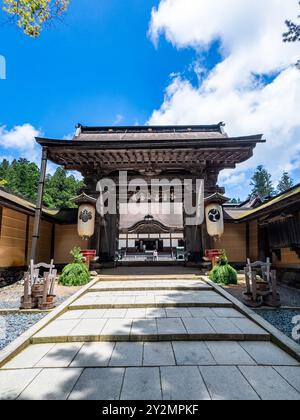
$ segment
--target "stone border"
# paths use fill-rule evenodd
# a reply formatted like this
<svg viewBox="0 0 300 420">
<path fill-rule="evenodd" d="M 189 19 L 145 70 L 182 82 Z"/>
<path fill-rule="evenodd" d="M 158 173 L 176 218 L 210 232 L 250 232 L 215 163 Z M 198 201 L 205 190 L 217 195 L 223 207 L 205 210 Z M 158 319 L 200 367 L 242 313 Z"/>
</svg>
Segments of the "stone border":
<svg viewBox="0 0 300 420">
<path fill-rule="evenodd" d="M 263 319 L 260 315 L 256 314 L 253 310 L 249 308 L 225 290 L 219 285 L 215 283 L 208 279 L 208 277 L 202 276 L 203 280 L 210 284 L 214 289 L 216 291 L 224 297 L 226 298 L 233 304 L 234 308 L 238 310 L 259 326 L 267 331 L 271 336 L 271 341 L 289 354 L 293 357 L 300 363 L 300 346 L 295 342 L 280 331 L 271 324 Z"/>
<path fill-rule="evenodd" d="M 16 309 L 18 308 L 12 309 L 8 308 L 6 309 L 0 309 L 0 316 L 7 315 L 12 315 L 17 314 L 21 315 L 23 314 L 27 315 L 42 314 L 46 314 L 51 312 L 53 310 L 48 310 L 30 309 L 26 310 Z"/>
<path fill-rule="evenodd" d="M 201 280 L 204 276 L 200 274 L 172 274 L 166 275 L 168 274 L 156 275 L 158 274 L 151 275 L 147 274 L 143 275 L 144 274 L 137 275 L 139 274 L 133 275 L 121 274 L 117 275 L 109 274 L 100 274 L 98 277 L 100 281 L 117 281 L 115 282 L 122 281 L 126 281 L 128 280 L 133 281 L 146 280 L 144 281 L 151 280 Z"/>
<path fill-rule="evenodd" d="M 0 351 L 0 368 L 28 346 L 31 344 L 31 338 L 51 322 L 58 317 L 68 310 L 68 308 L 73 302 L 86 293 L 87 290 L 98 282 L 99 278 L 97 277 L 84 286 L 78 291 L 63 302 L 63 303 L 53 310 L 40 321 L 38 322 L 5 348 Z"/>
</svg>

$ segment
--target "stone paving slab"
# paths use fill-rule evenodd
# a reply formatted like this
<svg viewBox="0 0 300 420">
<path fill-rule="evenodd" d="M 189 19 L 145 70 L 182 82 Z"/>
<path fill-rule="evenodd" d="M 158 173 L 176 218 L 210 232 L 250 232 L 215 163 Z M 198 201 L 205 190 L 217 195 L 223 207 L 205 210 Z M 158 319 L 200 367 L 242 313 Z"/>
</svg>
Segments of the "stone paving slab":
<svg viewBox="0 0 300 420">
<path fill-rule="evenodd" d="M 212 308 L 190 307 L 168 307 L 164 308 L 150 307 L 145 308 L 116 309 L 96 309 L 74 310 L 67 311 L 58 318 L 60 320 L 71 320 L 113 318 L 169 318 L 187 318 L 191 317 L 198 318 L 242 318 L 246 319 L 245 316 L 234 309 L 230 308 Z"/>
<path fill-rule="evenodd" d="M 242 374 L 237 367 L 226 366 L 206 367 L 200 367 L 200 372 L 209 391 L 210 395 L 213 400 L 259 400 L 260 398 Z"/>
<path fill-rule="evenodd" d="M 172 344 L 171 342 L 161 342 L 149 343 L 144 343 L 144 347 L 143 366 L 171 366 L 176 364 L 173 351 Z"/>
<path fill-rule="evenodd" d="M 121 400 L 162 400 L 162 395 L 159 368 L 153 367 L 143 367 L 141 368 L 130 368 L 126 369 L 123 386 L 121 393 Z"/>
<path fill-rule="evenodd" d="M 135 319 L 133 320 L 132 321 L 132 325 L 130 333 L 130 339 L 136 341 L 154 341 L 158 339 L 158 335 L 157 324 L 155 319 Z"/>
<path fill-rule="evenodd" d="M 137 343 L 129 342 L 118 342 L 115 346 L 109 364 L 111 366 L 131 367 L 142 366 L 143 362 L 143 353 L 144 343 L 136 342 Z"/>
<path fill-rule="evenodd" d="M 23 391 L 18 398 L 21 400 L 66 400 L 80 376 L 82 372 L 82 369 L 69 368 L 67 369 L 43 369 Z"/>
<path fill-rule="evenodd" d="M 239 368 L 244 376 L 262 400 L 300 400 L 300 394 L 285 380 L 272 367 L 260 366 L 244 366 Z"/>
<path fill-rule="evenodd" d="M 61 368 L 68 367 L 77 354 L 80 350 L 83 344 L 81 343 L 64 343 L 60 344 L 55 344 L 45 356 L 40 359 L 33 367 L 50 368 Z M 29 349 L 33 350 L 34 346 L 30 346 Z"/>
<path fill-rule="evenodd" d="M 177 341 L 179 342 L 173 342 L 173 348 L 177 366 L 178 365 L 191 365 L 189 366 L 198 365 L 216 365 L 216 362 L 208 348 L 205 342 L 197 341 L 190 341 L 192 342 L 182 341 L 183 342 Z"/>
<path fill-rule="evenodd" d="M 256 342 L 255 345 L 250 342 L 241 342 L 240 344 L 247 353 L 255 360 L 257 364 L 261 365 L 270 366 L 300 366 L 299 362 L 298 362 L 284 351 L 279 348 L 279 347 L 272 343 Z"/>
<path fill-rule="evenodd" d="M 198 369 L 190 366 L 172 367 L 163 367 L 160 369 L 161 373 L 161 379 L 163 400 L 211 400 L 205 384 Z"/>
<path fill-rule="evenodd" d="M 165 341 L 176 340 L 211 340 L 215 341 L 224 340 L 249 340 L 254 341 L 259 340 L 270 341 L 270 335 L 265 331 L 260 328 L 259 333 L 255 329 L 256 325 L 249 320 L 249 324 L 243 324 L 243 330 L 239 329 L 230 319 L 224 318 L 191 318 L 119 318 L 83 319 L 68 321 L 58 319 L 46 327 L 32 338 L 32 343 L 81 342 L 104 341 L 157 341 L 161 340 Z"/>
<path fill-rule="evenodd" d="M 292 367 L 283 366 L 279 367 L 278 366 L 273 368 L 294 388 L 300 393 L 300 367 L 296 368 Z"/>
<path fill-rule="evenodd" d="M 72 363 L 69 365 L 72 367 L 107 367 L 111 358 L 115 347 L 115 343 L 111 342 L 102 342 L 104 343 L 96 342 L 92 342 L 90 343 L 85 343 L 77 354 L 73 359 Z"/>
<path fill-rule="evenodd" d="M 125 291 L 129 290 L 133 291 L 152 290 L 176 290 L 180 291 L 189 290 L 212 290 L 212 287 L 206 283 L 202 281 L 198 281 L 186 280 L 187 281 L 177 280 L 173 281 L 167 280 L 163 280 L 159 281 L 157 280 L 147 281 L 138 280 L 134 281 L 108 282 L 101 281 L 94 285 L 90 290 L 91 292 L 96 291 Z"/>
<path fill-rule="evenodd" d="M 5 366 L 6 369 L 20 369 L 33 368 L 51 349 L 55 346 L 54 342 L 49 344 L 39 344 L 32 346 L 27 347 L 27 348 L 9 362 Z"/>
<path fill-rule="evenodd" d="M 111 292 L 106 295 L 105 292 L 99 293 L 91 292 L 80 298 L 71 305 L 70 304 L 70 309 L 91 309 L 128 308 L 135 307 L 139 308 L 152 307 L 185 307 L 189 306 L 193 307 L 197 306 L 202 307 L 233 307 L 232 303 L 214 291 L 203 291 L 197 293 L 172 291 L 173 292 L 159 291 L 155 291 L 155 293 L 133 292 L 128 293 L 124 292 L 113 293 Z"/>
<path fill-rule="evenodd" d="M 107 368 L 105 369 L 85 369 L 75 386 L 70 395 L 68 400 L 119 400 L 124 374 L 124 369 L 120 368 Z"/>
<path fill-rule="evenodd" d="M 108 319 L 104 327 L 101 332 L 101 335 L 99 335 L 99 340 L 104 339 L 102 340 L 117 341 L 129 341 L 130 337 L 130 333 L 133 319 Z"/>
<path fill-rule="evenodd" d="M 16 400 L 21 393 L 34 379 L 41 371 L 41 369 L 21 369 L 17 370 L 5 371 L 0 371 L 0 400 Z"/>
<path fill-rule="evenodd" d="M 235 366 L 242 365 L 259 365 L 260 361 L 256 352 L 252 352 L 252 348 L 260 347 L 269 359 L 269 366 L 280 366 L 284 374 L 284 367 L 288 368 L 285 373 L 290 375 L 294 384 L 296 380 L 292 377 L 293 372 L 300 373 L 300 367 L 296 360 L 292 358 L 286 353 L 271 343 L 226 341 L 174 341 L 172 342 L 99 342 L 77 343 L 66 343 L 46 345 L 42 344 L 31 345 L 0 370 L 13 370 L 20 369 L 66 367 L 106 367 L 110 366 L 127 367 L 134 366 L 189 365 L 200 365 L 204 366 L 223 365 Z"/>
<path fill-rule="evenodd" d="M 76 400 L 176 400 L 205 400 L 209 399 L 218 400 L 300 400 L 299 385 L 299 368 L 275 367 L 247 366 L 214 366 L 192 365 L 190 366 L 131 367 L 76 368 L 26 369 L 0 371 L 0 400 L 14 399 L 33 400 L 63 400 L 67 399 Z"/>
<path fill-rule="evenodd" d="M 238 342 L 225 342 L 205 342 L 208 348 L 214 359 L 218 365 L 255 365 L 255 362 L 250 356 L 242 347 Z"/>
</svg>

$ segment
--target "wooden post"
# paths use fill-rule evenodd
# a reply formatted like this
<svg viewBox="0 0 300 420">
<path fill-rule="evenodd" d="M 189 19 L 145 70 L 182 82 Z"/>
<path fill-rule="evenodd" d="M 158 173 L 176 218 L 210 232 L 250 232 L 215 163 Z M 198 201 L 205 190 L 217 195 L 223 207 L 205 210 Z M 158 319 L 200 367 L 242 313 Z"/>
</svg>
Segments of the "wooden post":
<svg viewBox="0 0 300 420">
<path fill-rule="evenodd" d="M 32 241 L 31 255 L 31 259 L 36 263 L 37 253 L 37 248 L 40 230 L 40 224 L 42 212 L 42 207 L 44 187 L 46 174 L 47 162 L 47 151 L 44 147 L 42 150 L 42 155 L 40 173 L 40 177 L 38 187 L 38 193 L 37 197 L 35 214 L 33 230 Z"/>
<path fill-rule="evenodd" d="M 47 304 L 47 300 L 49 292 L 49 283 L 50 285 L 49 273 L 44 273 L 43 284 L 44 288 L 43 291 L 42 304 L 42 309 L 46 308 Z"/>
</svg>

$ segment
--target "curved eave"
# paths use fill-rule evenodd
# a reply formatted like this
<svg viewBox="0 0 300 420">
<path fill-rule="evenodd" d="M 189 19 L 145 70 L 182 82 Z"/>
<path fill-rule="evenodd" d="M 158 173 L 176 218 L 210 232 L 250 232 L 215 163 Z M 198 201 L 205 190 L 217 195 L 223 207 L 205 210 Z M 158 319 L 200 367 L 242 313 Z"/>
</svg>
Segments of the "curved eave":
<svg viewBox="0 0 300 420">
<path fill-rule="evenodd" d="M 169 147 L 182 148 L 191 147 L 198 148 L 217 147 L 221 148 L 226 147 L 254 147 L 259 143 L 265 143 L 265 141 L 262 134 L 258 135 L 237 137 L 230 137 L 222 139 L 218 138 L 214 139 L 179 140 L 157 140 L 153 141 L 149 140 L 138 141 L 134 140 L 106 141 L 90 141 L 86 140 L 82 141 L 74 140 L 67 140 L 51 139 L 36 137 L 36 142 L 42 146 L 47 148 L 66 149 L 66 148 L 70 149 L 91 150 L 95 149 L 99 150 L 104 149 L 120 149 L 153 148 L 164 148 Z"/>
</svg>

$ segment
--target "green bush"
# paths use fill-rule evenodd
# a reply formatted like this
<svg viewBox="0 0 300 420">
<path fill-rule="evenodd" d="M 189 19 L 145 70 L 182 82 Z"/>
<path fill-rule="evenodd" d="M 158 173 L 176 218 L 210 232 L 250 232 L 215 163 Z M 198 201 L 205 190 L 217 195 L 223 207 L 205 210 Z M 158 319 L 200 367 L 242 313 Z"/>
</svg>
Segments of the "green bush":
<svg viewBox="0 0 300 420">
<path fill-rule="evenodd" d="M 226 257 L 225 252 L 220 258 L 219 262 L 218 263 L 209 274 L 209 279 L 218 284 L 222 284 L 226 285 L 233 284 L 237 284 L 237 273 L 235 269 L 230 265 L 229 266 L 227 255 Z"/>
<path fill-rule="evenodd" d="M 88 269 L 83 260 L 83 256 L 82 256 L 80 248 L 76 247 L 71 250 L 70 254 L 71 254 L 73 258 L 73 262 L 65 266 L 60 277 L 60 284 L 67 286 L 78 286 L 87 284 L 90 280 L 90 275 Z"/>
</svg>

